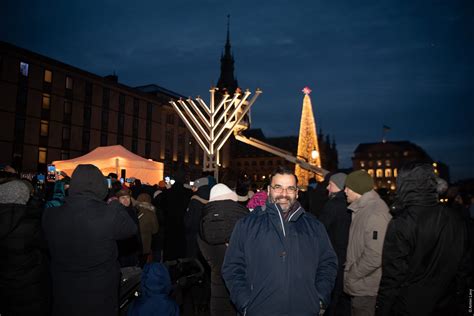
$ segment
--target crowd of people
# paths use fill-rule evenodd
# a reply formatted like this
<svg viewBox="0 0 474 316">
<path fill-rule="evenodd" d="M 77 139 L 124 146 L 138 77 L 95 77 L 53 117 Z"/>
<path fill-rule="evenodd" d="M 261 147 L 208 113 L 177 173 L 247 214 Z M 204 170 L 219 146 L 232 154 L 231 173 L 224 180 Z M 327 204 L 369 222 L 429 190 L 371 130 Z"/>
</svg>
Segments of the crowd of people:
<svg viewBox="0 0 474 316">
<path fill-rule="evenodd" d="M 243 179 L 230 179 L 218 184 L 212 175 L 204 174 L 199 179 L 189 179 L 183 170 L 176 170 L 169 181 L 164 180 L 152 186 L 142 184 L 137 178 L 131 184 L 123 183 L 115 174 L 103 175 L 95 165 L 79 165 L 70 176 L 63 173 L 56 180 L 42 185 L 22 178 L 10 166 L 3 167 L 0 176 L 0 315 L 210 315 L 214 316 L 237 315 L 467 315 L 472 314 L 474 221 L 473 198 L 447 187 L 446 182 L 438 178 L 429 164 L 411 162 L 398 170 L 396 195 L 388 197 L 375 191 L 372 177 L 365 170 L 331 173 L 321 183 L 312 178 L 306 191 L 302 191 L 292 170 L 279 165 L 265 184 L 255 185 Z M 138 297 L 129 298 L 126 304 L 120 301 L 121 285 L 127 270 L 139 271 L 141 279 Z M 183 258 L 193 258 L 204 270 L 195 281 L 186 283 L 185 270 L 170 271 L 171 266 Z"/>
</svg>

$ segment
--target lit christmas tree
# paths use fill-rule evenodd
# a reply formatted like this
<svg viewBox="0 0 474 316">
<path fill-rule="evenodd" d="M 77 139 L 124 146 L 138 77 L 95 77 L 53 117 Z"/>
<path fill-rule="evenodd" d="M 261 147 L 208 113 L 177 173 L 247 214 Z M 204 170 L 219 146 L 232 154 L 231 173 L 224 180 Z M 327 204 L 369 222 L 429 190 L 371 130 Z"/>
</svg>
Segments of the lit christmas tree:
<svg viewBox="0 0 474 316">
<path fill-rule="evenodd" d="M 306 86 L 302 91 L 305 95 L 304 97 L 301 118 L 297 154 L 298 158 L 301 158 L 318 167 L 321 167 L 321 161 L 320 159 L 318 142 L 316 130 L 316 125 L 312 109 L 312 105 L 310 97 L 311 90 Z M 323 177 L 301 168 L 298 164 L 295 168 L 295 173 L 298 178 L 299 185 L 303 186 L 307 186 L 310 178 L 315 177 L 319 181 L 323 181 Z"/>
</svg>

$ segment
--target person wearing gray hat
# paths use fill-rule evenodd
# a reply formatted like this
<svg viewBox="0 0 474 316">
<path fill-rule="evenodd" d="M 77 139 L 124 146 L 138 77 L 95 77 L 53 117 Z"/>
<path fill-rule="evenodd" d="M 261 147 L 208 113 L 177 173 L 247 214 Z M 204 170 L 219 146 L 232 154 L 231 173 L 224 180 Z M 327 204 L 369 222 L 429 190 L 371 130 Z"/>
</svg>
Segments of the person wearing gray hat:
<svg viewBox="0 0 474 316">
<path fill-rule="evenodd" d="M 348 208 L 352 211 L 352 220 L 349 233 L 349 239 L 344 270 L 344 291 L 352 297 L 351 302 L 353 316 L 366 315 L 375 315 L 375 310 L 376 300 L 382 273 L 382 250 L 385 236 L 388 224 L 391 218 L 388 207 L 375 190 L 373 190 L 374 185 L 372 177 L 364 170 L 357 170 L 348 175 L 345 182 L 346 187 L 345 190 L 349 204 Z"/>
<path fill-rule="evenodd" d="M 331 302 L 326 311 L 325 315 L 350 315 L 350 297 L 343 292 L 343 286 L 344 266 L 343 264 L 346 260 L 346 255 L 348 243 L 351 220 L 351 212 L 347 209 L 346 198 L 344 191 L 344 186 L 347 175 L 344 173 L 336 173 L 329 177 L 329 183 L 327 187 L 329 199 L 325 204 L 321 211 L 319 219 L 325 226 L 334 249 L 338 258 L 339 265 L 335 285 L 331 295 Z"/>
<path fill-rule="evenodd" d="M 48 276 L 49 265 L 47 256 L 44 250 L 44 240 L 41 225 L 42 208 L 36 207 L 33 203 L 29 203 L 30 197 L 30 189 L 26 181 L 16 179 L 0 184 L 0 253 L 2 258 L 0 268 L 0 315 L 51 315 L 49 306 L 50 300 L 50 286 Z"/>
</svg>

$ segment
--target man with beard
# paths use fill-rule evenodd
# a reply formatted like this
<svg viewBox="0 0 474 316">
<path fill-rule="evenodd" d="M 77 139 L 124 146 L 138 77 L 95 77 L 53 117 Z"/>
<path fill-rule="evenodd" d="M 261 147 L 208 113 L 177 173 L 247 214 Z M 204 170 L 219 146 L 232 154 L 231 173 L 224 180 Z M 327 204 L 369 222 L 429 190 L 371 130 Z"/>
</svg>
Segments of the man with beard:
<svg viewBox="0 0 474 316">
<path fill-rule="evenodd" d="M 337 272 L 337 258 L 324 227 L 315 217 L 305 212 L 297 200 L 298 194 L 297 179 L 293 172 L 285 167 L 280 166 L 272 174 L 268 188 L 269 197 L 265 206 L 256 208 L 251 214 L 238 221 L 233 231 L 225 257 L 222 272 L 225 283 L 230 292 L 231 299 L 240 313 L 247 316 L 258 315 L 317 315 L 323 307 L 329 303 Z"/>
</svg>

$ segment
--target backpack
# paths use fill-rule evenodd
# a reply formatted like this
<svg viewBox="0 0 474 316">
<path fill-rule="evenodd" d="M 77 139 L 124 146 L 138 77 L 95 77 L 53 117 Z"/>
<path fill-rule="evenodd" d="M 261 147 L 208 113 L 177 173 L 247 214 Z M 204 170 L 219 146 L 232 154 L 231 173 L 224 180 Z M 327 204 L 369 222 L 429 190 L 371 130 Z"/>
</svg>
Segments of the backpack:
<svg viewBox="0 0 474 316">
<path fill-rule="evenodd" d="M 203 208 L 200 229 L 200 235 L 201 239 L 211 245 L 218 245 L 228 243 L 234 227 L 238 220 L 249 214 L 248 209 L 234 201 L 229 200 L 217 201 L 214 203 L 211 202 Z"/>
</svg>

